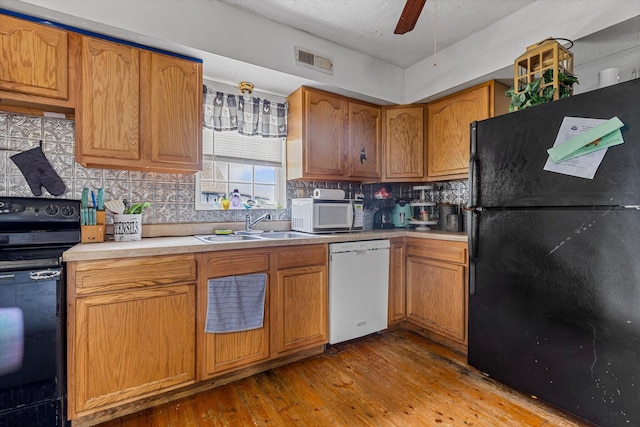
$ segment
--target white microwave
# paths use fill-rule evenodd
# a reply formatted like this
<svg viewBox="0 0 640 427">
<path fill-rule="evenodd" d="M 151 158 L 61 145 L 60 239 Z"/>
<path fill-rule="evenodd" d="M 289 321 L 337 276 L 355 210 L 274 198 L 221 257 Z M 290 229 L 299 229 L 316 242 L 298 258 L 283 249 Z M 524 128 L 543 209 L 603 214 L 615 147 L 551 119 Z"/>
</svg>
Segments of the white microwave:
<svg viewBox="0 0 640 427">
<path fill-rule="evenodd" d="M 291 225 L 292 230 L 310 233 L 323 233 L 338 232 L 361 231 L 363 228 L 363 202 L 360 200 L 351 200 L 345 199 L 335 200 L 308 198 L 292 198 Z"/>
</svg>

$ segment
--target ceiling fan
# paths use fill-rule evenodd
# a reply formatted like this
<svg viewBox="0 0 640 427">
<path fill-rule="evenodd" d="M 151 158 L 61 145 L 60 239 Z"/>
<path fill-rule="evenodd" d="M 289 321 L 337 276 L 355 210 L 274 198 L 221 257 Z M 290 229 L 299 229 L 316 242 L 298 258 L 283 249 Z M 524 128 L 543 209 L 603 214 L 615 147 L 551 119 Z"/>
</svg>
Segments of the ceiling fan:
<svg viewBox="0 0 640 427">
<path fill-rule="evenodd" d="M 413 30 L 415 26 L 423 8 L 427 0 L 407 0 L 398 22 L 393 34 L 404 34 Z"/>
</svg>

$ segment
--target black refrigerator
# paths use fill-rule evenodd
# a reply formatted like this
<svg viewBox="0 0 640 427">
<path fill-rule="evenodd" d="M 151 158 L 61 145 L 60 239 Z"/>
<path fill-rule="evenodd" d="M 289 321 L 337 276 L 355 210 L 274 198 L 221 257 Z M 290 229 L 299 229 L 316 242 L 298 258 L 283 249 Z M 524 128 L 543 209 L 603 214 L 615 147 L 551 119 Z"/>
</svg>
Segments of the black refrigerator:
<svg viewBox="0 0 640 427">
<path fill-rule="evenodd" d="M 639 79 L 471 124 L 471 147 L 469 213 L 469 244 L 470 250 L 468 363 L 494 379 L 600 426 L 640 426 L 640 83 Z M 623 144 L 608 149 L 593 179 L 581 178 L 543 170 L 564 116 L 605 119 L 617 116 L 623 123 Z"/>
</svg>

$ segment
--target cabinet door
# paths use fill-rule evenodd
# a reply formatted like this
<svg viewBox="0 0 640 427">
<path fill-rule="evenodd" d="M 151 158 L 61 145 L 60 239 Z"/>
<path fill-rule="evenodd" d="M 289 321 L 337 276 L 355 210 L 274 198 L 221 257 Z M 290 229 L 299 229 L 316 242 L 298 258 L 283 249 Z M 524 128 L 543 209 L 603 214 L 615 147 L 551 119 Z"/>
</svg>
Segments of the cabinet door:
<svg viewBox="0 0 640 427">
<path fill-rule="evenodd" d="M 385 110 L 385 135 L 384 139 L 385 149 L 385 181 L 405 181 L 424 177 L 424 110 L 422 106 L 413 107 L 389 108 Z"/>
<path fill-rule="evenodd" d="M 470 91 L 466 91 L 429 104 L 428 109 L 428 135 L 427 142 L 428 164 L 427 171 L 429 179 L 448 179 L 467 178 L 470 152 L 470 123 L 475 120 L 482 120 L 490 117 L 490 85 L 484 85 Z"/>
<path fill-rule="evenodd" d="M 407 294 L 407 315 L 409 319 L 431 331 L 450 338 L 462 343 L 466 343 L 467 306 L 466 275 L 464 266 L 418 257 L 409 256 L 406 260 Z"/>
<path fill-rule="evenodd" d="M 80 106 L 76 113 L 76 156 L 79 162 L 85 165 L 119 166 L 126 165 L 126 161 L 140 161 L 142 156 L 139 135 L 139 109 L 140 105 L 139 82 L 140 50 L 133 47 L 89 37 L 83 37 L 81 50 L 82 62 L 82 82 Z"/>
<path fill-rule="evenodd" d="M 58 99 L 68 99 L 68 35 L 66 31 L 0 14 L 0 70 L 0 90 Z"/>
<path fill-rule="evenodd" d="M 349 102 L 349 144 L 348 165 L 349 175 L 353 177 L 364 178 L 380 178 L 381 174 L 381 108 L 353 102 Z"/>
<path fill-rule="evenodd" d="M 193 171 L 201 169 L 202 153 L 202 101 L 202 64 L 184 59 L 143 51 L 141 88 L 142 100 L 140 113 L 142 130 L 141 137 L 145 151 L 145 157 L 153 164 L 177 170 Z"/>
<path fill-rule="evenodd" d="M 153 395 L 193 383 L 195 379 L 195 284 L 185 284 L 87 296 L 77 299 L 75 305 L 75 320 L 74 355 L 70 367 L 71 383 L 75 385 L 70 391 L 70 415 L 74 418 L 124 403 L 140 397 Z"/>
<path fill-rule="evenodd" d="M 266 360 L 269 356 L 269 329 L 266 327 L 257 329 L 238 332 L 208 334 L 205 341 L 206 351 L 209 356 L 205 360 L 203 376 L 198 379 L 205 379 L 237 368 L 244 367 L 259 361 Z"/>
<path fill-rule="evenodd" d="M 202 279 L 199 285 L 198 296 L 198 340 L 202 345 L 198 352 L 199 379 L 203 380 L 241 367 L 245 367 L 257 362 L 268 359 L 270 352 L 269 340 L 270 332 L 269 324 L 270 314 L 269 306 L 270 294 L 270 276 L 267 280 L 267 289 L 265 297 L 265 310 L 264 327 L 246 331 L 223 333 L 205 333 L 206 318 L 208 295 L 208 280 L 212 278 L 255 273 L 268 272 L 270 267 L 270 254 L 264 250 L 253 250 L 249 249 L 210 253 L 202 255 L 199 262 L 199 275 Z"/>
<path fill-rule="evenodd" d="M 342 98 L 327 93 L 305 90 L 303 95 L 306 121 L 303 138 L 304 172 L 305 176 L 334 179 L 339 179 L 346 174 L 345 160 L 347 145 L 347 115 L 348 103 Z"/>
<path fill-rule="evenodd" d="M 389 324 L 397 323 L 405 319 L 406 315 L 406 299 L 405 276 L 405 266 L 406 244 L 401 241 L 392 241 L 390 248 L 390 264 L 389 287 L 389 310 L 388 312 Z"/>
<path fill-rule="evenodd" d="M 277 284 L 277 329 L 276 352 L 283 353 L 323 344 L 328 343 L 328 293 L 327 268 L 323 265 L 279 270 Z"/>
</svg>

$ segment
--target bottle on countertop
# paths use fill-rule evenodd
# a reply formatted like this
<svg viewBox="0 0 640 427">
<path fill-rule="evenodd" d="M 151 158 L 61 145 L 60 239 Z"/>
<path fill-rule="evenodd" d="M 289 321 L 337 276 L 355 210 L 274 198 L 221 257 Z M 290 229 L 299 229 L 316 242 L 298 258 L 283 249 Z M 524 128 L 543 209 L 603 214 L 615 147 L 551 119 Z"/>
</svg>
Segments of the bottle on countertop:
<svg viewBox="0 0 640 427">
<path fill-rule="evenodd" d="M 234 189 L 230 197 L 231 209 L 242 209 L 243 207 L 241 196 L 238 189 Z"/>
</svg>

